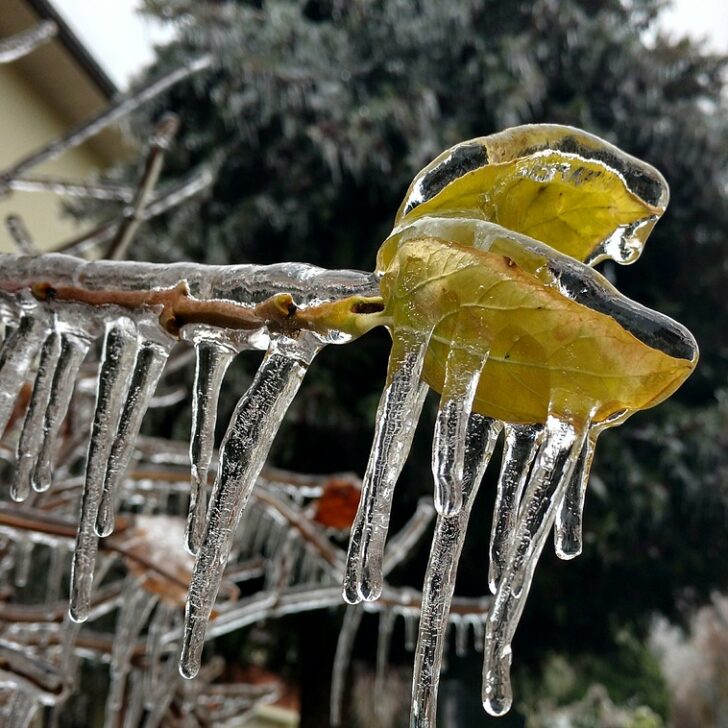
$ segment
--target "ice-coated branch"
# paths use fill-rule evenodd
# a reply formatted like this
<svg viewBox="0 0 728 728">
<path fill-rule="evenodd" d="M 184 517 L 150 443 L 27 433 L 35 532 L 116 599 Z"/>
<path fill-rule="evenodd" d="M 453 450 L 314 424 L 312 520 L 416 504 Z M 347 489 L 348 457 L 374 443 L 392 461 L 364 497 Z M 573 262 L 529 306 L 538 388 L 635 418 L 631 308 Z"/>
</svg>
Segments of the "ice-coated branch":
<svg viewBox="0 0 728 728">
<path fill-rule="evenodd" d="M 27 228 L 23 219 L 17 215 L 8 215 L 5 221 L 7 230 L 19 254 L 26 255 L 36 255 L 39 251 Z"/>
<path fill-rule="evenodd" d="M 56 36 L 58 29 L 56 23 L 50 20 L 44 20 L 32 27 L 0 41 L 0 64 L 12 62 L 30 53 Z"/>
<path fill-rule="evenodd" d="M 104 182 L 90 182 L 73 180 L 47 175 L 25 175 L 9 181 L 8 185 L 10 189 L 23 192 L 46 192 L 62 195 L 130 203 L 134 196 L 134 190 L 129 186 Z"/>
<path fill-rule="evenodd" d="M 210 67 L 213 61 L 212 56 L 206 55 L 193 60 L 188 64 L 169 73 L 153 81 L 139 89 L 123 96 L 92 118 L 27 155 L 10 167 L 0 172 L 0 193 L 1 195 L 11 182 L 37 166 L 56 158 L 68 150 L 78 146 L 107 127 L 126 116 L 145 103 L 191 75 L 202 71 Z"/>
<path fill-rule="evenodd" d="M 125 209 L 121 223 L 106 255 L 107 259 L 116 260 L 124 259 L 129 246 L 139 226 L 144 220 L 144 211 L 148 204 L 162 169 L 164 156 L 179 128 L 179 118 L 173 114 L 166 114 L 157 125 L 150 141 L 149 148 L 143 171 L 138 183 L 135 198 L 129 208 Z"/>
<path fill-rule="evenodd" d="M 152 195 L 148 203 L 139 213 L 139 222 L 145 222 L 158 216 L 179 205 L 209 187 L 214 182 L 214 175 L 208 167 L 203 166 L 178 182 L 171 183 Z M 123 215 L 117 216 L 78 236 L 62 243 L 57 248 L 55 252 L 81 256 L 93 248 L 103 246 L 113 240 L 124 219 Z M 134 193 L 131 189 L 128 196 L 133 197 Z"/>
</svg>

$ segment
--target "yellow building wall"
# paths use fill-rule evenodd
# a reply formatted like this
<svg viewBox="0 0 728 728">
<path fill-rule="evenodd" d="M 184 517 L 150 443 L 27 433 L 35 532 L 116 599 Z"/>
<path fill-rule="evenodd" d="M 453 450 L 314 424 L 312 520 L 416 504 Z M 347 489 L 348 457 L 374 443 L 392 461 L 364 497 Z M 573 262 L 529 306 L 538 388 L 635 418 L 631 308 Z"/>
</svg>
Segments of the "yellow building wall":
<svg viewBox="0 0 728 728">
<path fill-rule="evenodd" d="M 70 126 L 17 69 L 14 64 L 0 64 L 0 168 L 4 169 L 52 139 L 67 132 Z M 82 231 L 70 217 L 63 215 L 60 197 L 50 193 L 12 191 L 5 197 L 0 197 L 0 251 L 9 252 L 15 249 L 5 226 L 5 218 L 12 213 L 22 217 L 33 239 L 41 249 L 48 249 Z M 91 149 L 82 145 L 39 167 L 29 171 L 29 174 L 50 174 L 82 180 L 99 171 L 105 166 L 103 159 Z"/>
</svg>

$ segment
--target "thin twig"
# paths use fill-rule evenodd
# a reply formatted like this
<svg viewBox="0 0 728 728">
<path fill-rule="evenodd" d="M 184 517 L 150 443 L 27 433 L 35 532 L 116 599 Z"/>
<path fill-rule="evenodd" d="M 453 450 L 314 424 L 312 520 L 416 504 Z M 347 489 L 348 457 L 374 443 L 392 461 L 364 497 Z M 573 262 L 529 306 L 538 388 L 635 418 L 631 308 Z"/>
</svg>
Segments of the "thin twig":
<svg viewBox="0 0 728 728">
<path fill-rule="evenodd" d="M 26 30 L 0 41 L 0 64 L 9 63 L 18 59 L 30 53 L 56 36 L 58 29 L 56 23 L 51 20 L 45 20 Z"/>
<path fill-rule="evenodd" d="M 180 182 L 172 184 L 158 192 L 144 210 L 142 216 L 142 221 L 147 221 L 178 205 L 206 188 L 212 183 L 214 178 L 211 172 L 206 166 L 195 171 Z M 59 245 L 53 252 L 65 253 L 71 255 L 80 256 L 92 248 L 106 244 L 114 238 L 119 227 L 119 218 L 115 217 L 90 231 Z"/>
<path fill-rule="evenodd" d="M 105 257 L 112 260 L 120 260 L 126 257 L 126 253 L 135 233 L 144 219 L 144 213 L 161 172 L 164 156 L 179 128 L 179 118 L 173 114 L 168 114 L 157 124 L 150 142 L 149 149 L 142 174 L 139 181 L 134 201 L 132 205 L 124 211 L 123 218 Z"/>
<path fill-rule="evenodd" d="M 49 192 L 57 194 L 70 196 L 130 203 L 134 197 L 134 189 L 128 186 L 110 183 L 91 183 L 72 180 L 46 175 L 26 175 L 9 181 L 8 185 L 13 191 L 30 192 Z"/>
<path fill-rule="evenodd" d="M 11 167 L 0 172 L 0 195 L 6 190 L 11 181 L 20 177 L 29 170 L 57 157 L 69 149 L 76 147 L 108 126 L 131 113 L 144 103 L 167 90 L 172 86 L 193 74 L 208 68 L 213 60 L 209 54 L 194 60 L 184 67 L 178 68 L 132 93 L 124 96 L 92 118 L 71 130 L 64 135 L 53 140 L 27 155 Z"/>
<path fill-rule="evenodd" d="M 17 215 L 8 215 L 5 221 L 8 232 L 17 249 L 21 254 L 34 256 L 41 252 L 33 240 L 22 218 Z"/>
</svg>

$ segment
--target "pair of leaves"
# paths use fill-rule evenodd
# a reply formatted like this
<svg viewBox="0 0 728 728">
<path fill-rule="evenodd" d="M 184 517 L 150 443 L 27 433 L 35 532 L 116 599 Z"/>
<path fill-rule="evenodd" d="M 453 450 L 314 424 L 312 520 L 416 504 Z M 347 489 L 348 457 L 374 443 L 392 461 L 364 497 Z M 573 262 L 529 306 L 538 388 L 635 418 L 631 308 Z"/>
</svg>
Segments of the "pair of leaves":
<svg viewBox="0 0 728 728">
<path fill-rule="evenodd" d="M 549 413 L 579 423 L 607 424 L 622 420 L 631 412 L 657 404 L 673 393 L 694 369 L 698 350 L 689 332 L 671 320 L 625 298 L 590 266 L 608 258 L 624 264 L 638 259 L 648 234 L 668 203 L 668 186 L 658 171 L 590 134 L 568 127 L 541 125 L 520 127 L 457 145 L 442 154 L 416 176 L 397 215 L 393 232 L 379 250 L 377 265 L 385 308 L 379 319 L 389 327 L 395 341 L 420 337 L 428 339 L 422 378 L 439 393 L 444 389 L 448 366 L 455 368 L 450 377 L 477 376 L 476 367 L 482 370 L 472 409 L 478 413 L 513 423 L 545 422 Z"/>
</svg>

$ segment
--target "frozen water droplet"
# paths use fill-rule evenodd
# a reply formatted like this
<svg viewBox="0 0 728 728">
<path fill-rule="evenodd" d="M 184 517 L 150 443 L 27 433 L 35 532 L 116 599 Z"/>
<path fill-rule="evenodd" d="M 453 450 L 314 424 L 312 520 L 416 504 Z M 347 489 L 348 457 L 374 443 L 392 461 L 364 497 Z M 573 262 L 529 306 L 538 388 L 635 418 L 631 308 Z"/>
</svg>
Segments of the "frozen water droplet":
<svg viewBox="0 0 728 728">
<path fill-rule="evenodd" d="M 416 648 L 418 621 L 419 614 L 407 611 L 403 615 L 404 620 L 405 640 L 405 649 L 410 652 L 414 651 Z"/>
<path fill-rule="evenodd" d="M 430 728 L 435 725 L 438 685 L 442 666 L 445 638 L 458 564 L 473 503 L 500 431 L 500 425 L 478 414 L 472 414 L 468 422 L 464 462 L 463 489 L 464 500 L 461 509 L 455 516 L 447 517 L 438 514 L 423 587 L 423 598 L 413 677 L 413 695 L 410 725 L 419 728 Z"/>
<path fill-rule="evenodd" d="M 126 393 L 138 343 L 135 330 L 128 320 L 121 319 L 107 329 L 99 372 L 96 404 L 87 458 L 85 482 L 81 500 L 81 510 L 72 564 L 69 611 L 75 622 L 85 621 L 88 614 L 98 545 L 95 526 L 109 454 Z"/>
<path fill-rule="evenodd" d="M 10 491 L 11 497 L 18 502 L 24 500 L 30 492 L 33 469 L 36 463 L 39 451 L 42 445 L 44 416 L 50 399 L 53 378 L 61 350 L 61 335 L 54 331 L 49 334 L 42 346 L 39 363 L 31 396 L 18 443 L 16 469 Z"/>
<path fill-rule="evenodd" d="M 589 476 L 594 455 L 597 436 L 593 427 L 579 454 L 562 502 L 557 512 L 555 527 L 555 547 L 557 555 L 562 559 L 568 560 L 580 555 L 582 551 L 582 528 L 585 499 Z"/>
<path fill-rule="evenodd" d="M 389 361 L 388 381 L 381 396 L 377 412 L 374 439 L 363 483 L 361 499 L 350 537 L 347 566 L 344 582 L 344 599 L 350 604 L 378 598 L 382 588 L 382 563 L 394 488 L 408 454 L 427 390 L 427 386 L 419 382 L 428 340 L 413 336 L 411 341 L 395 339 Z"/>
<path fill-rule="evenodd" d="M 515 525 L 521 496 L 540 442 L 541 433 L 543 428 L 539 425 L 505 425 L 504 449 L 495 502 L 490 544 L 489 589 L 495 594 L 507 555 L 508 541 Z"/>
<path fill-rule="evenodd" d="M 220 449 L 220 462 L 213 490 L 203 542 L 198 553 L 188 595 L 180 667 L 181 674 L 188 678 L 194 677 L 199 670 L 207 622 L 218 592 L 237 524 L 248 498 L 267 456 L 278 428 L 302 381 L 308 366 L 320 347 L 319 343 L 302 337 L 296 342 L 285 339 L 271 341 L 271 346 L 251 386 L 238 403 Z"/>
<path fill-rule="evenodd" d="M 100 536 L 108 536 L 113 532 L 116 508 L 116 493 L 130 461 L 141 424 L 167 360 L 169 348 L 147 341 L 138 349 L 125 402 L 119 420 L 118 427 L 109 452 L 96 523 L 96 533 Z"/>
<path fill-rule="evenodd" d="M 510 667 L 512 656 L 511 643 L 523 610 L 538 559 L 555 518 L 557 508 L 562 499 L 574 466 L 575 455 L 582 446 L 585 433 L 577 434 L 571 424 L 550 416 L 544 429 L 543 440 L 535 460 L 528 484 L 521 501 L 516 522 L 509 540 L 507 554 L 494 600 L 487 620 L 483 674 L 483 706 L 489 714 L 499 716 L 508 711 L 512 701 L 510 678 Z"/>
<path fill-rule="evenodd" d="M 193 391 L 192 414 L 192 433 L 190 443 L 191 477 L 190 501 L 185 540 L 187 549 L 194 555 L 198 552 L 202 538 L 207 508 L 207 496 L 206 492 L 208 472 L 213 453 L 215 429 L 220 388 L 226 371 L 235 354 L 228 346 L 209 340 L 199 340 L 195 342 L 196 356 L 196 367 Z"/>
</svg>

